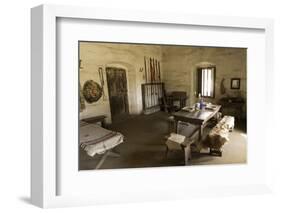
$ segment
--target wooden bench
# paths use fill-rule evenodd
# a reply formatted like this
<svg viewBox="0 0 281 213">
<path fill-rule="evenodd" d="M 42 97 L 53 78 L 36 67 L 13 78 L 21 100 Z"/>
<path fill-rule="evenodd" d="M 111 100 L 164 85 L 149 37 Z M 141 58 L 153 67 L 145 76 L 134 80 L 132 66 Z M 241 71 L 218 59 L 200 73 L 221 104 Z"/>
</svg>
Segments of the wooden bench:
<svg viewBox="0 0 281 213">
<path fill-rule="evenodd" d="M 203 142 L 203 143 L 205 147 L 209 147 L 210 151 L 210 155 L 222 156 L 222 147 L 225 143 L 229 141 L 229 132 L 234 130 L 234 117 L 230 116 L 224 116 L 213 129 L 212 129 Z"/>
<path fill-rule="evenodd" d="M 219 122 L 217 125 L 221 128 L 224 128 L 228 130 L 229 131 L 233 131 L 234 127 L 235 120 L 233 116 L 224 116 Z"/>
</svg>

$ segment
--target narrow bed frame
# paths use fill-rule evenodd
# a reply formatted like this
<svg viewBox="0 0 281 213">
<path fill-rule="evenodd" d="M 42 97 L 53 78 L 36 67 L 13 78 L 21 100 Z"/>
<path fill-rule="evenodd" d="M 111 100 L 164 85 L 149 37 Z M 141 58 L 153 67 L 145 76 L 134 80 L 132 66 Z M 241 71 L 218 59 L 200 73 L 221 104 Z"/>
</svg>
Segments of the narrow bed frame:
<svg viewBox="0 0 281 213">
<path fill-rule="evenodd" d="M 111 156 L 109 157 L 120 157 L 120 154 L 115 152 L 112 150 L 114 147 L 112 149 L 105 151 L 105 152 L 102 157 L 97 164 L 95 168 L 95 169 L 99 169 L 103 164 L 107 158 L 107 157 Z M 99 123 L 99 122 L 101 123 L 101 127 L 105 128 L 106 124 L 105 126 L 105 120 L 106 116 L 104 115 L 99 115 L 101 116 L 96 116 L 83 119 L 80 121 L 83 121 L 87 123 Z"/>
</svg>

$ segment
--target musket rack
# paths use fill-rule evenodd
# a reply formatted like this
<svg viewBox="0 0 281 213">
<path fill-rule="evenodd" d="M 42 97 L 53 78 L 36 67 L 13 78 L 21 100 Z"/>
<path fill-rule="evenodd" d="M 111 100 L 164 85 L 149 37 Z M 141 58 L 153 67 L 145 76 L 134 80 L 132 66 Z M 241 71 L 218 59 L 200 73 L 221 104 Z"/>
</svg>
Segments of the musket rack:
<svg viewBox="0 0 281 213">
<path fill-rule="evenodd" d="M 164 86 L 164 85 L 161 80 L 161 76 L 160 61 L 154 58 L 148 57 L 144 57 L 144 73 L 145 83 L 142 84 L 142 92 L 143 110 L 145 114 L 148 113 L 148 114 L 158 110 L 160 105 L 160 101 L 163 96 Z"/>
<path fill-rule="evenodd" d="M 156 82 L 158 83 L 146 83 L 142 84 L 142 94 L 143 108 L 144 112 L 153 108 L 159 107 L 164 94 L 163 92 L 164 90 L 164 83 L 160 82 Z"/>
</svg>

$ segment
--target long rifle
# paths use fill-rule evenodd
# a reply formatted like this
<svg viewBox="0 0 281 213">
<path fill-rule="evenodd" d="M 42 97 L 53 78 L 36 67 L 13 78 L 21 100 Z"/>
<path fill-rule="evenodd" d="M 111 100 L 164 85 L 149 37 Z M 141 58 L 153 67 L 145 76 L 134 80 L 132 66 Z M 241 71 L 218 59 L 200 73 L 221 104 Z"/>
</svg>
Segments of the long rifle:
<svg viewBox="0 0 281 213">
<path fill-rule="evenodd" d="M 156 77 L 155 79 L 156 73 L 155 60 L 153 57 L 153 88 L 154 94 L 153 98 L 154 106 L 156 106 L 157 102 L 156 104 L 156 99 L 157 93 L 156 86 L 155 82 L 156 84 Z"/>
<path fill-rule="evenodd" d="M 161 80 L 161 72 L 160 65 L 160 61 L 158 61 L 158 72 L 159 70 L 158 75 L 158 79 L 161 84 L 160 90 L 161 92 L 160 91 L 160 96 L 164 98 L 163 95 L 163 88 Z"/>
<path fill-rule="evenodd" d="M 145 98 L 144 103 L 146 109 L 148 106 L 148 90 L 147 86 L 148 80 L 147 72 L 146 61 L 146 57 L 144 57 L 144 61 L 145 75 L 145 80 L 144 91 L 145 95 L 144 93 L 144 100 Z"/>
<path fill-rule="evenodd" d="M 144 61 L 145 75 L 145 83 L 147 83 L 147 74 L 146 61 L 146 57 L 144 55 Z"/>
<path fill-rule="evenodd" d="M 154 74 L 153 79 L 154 77 L 154 86 L 153 84 L 154 92 L 154 106 L 158 105 L 157 104 L 157 99 L 156 101 L 158 94 L 157 90 L 157 86 L 156 82 L 157 84 L 157 79 L 155 78 L 157 74 L 156 63 L 155 64 L 156 60 L 157 59 L 153 59 L 153 64 Z"/>
<path fill-rule="evenodd" d="M 152 82 L 151 86 L 152 90 L 152 106 L 153 108 L 155 103 L 154 102 L 154 97 L 155 93 L 154 88 L 154 81 L 155 81 L 154 77 L 155 73 L 154 66 L 153 62 L 154 64 L 154 60 L 152 57 L 151 61 L 152 71 Z"/>
<path fill-rule="evenodd" d="M 159 73 L 158 62 L 155 58 L 155 64 L 156 74 L 157 78 L 156 76 L 157 81 L 156 79 L 157 85 L 156 86 L 157 94 L 157 98 L 156 102 L 159 106 L 160 91 L 159 84 L 159 78 L 158 80 Z"/>
<path fill-rule="evenodd" d="M 153 90 L 152 86 L 153 78 L 153 73 L 152 60 L 153 59 L 149 58 L 150 66 L 150 79 L 151 77 L 150 82 L 150 89 L 151 103 L 151 107 L 153 104 Z"/>
<path fill-rule="evenodd" d="M 145 63 L 146 61 L 147 73 L 147 86 L 146 84 L 147 91 L 146 89 L 147 95 L 146 94 L 147 99 L 147 108 L 149 108 L 151 104 L 150 95 L 150 90 L 149 86 L 150 78 L 150 71 L 149 60 L 147 57 L 146 59 Z"/>
</svg>

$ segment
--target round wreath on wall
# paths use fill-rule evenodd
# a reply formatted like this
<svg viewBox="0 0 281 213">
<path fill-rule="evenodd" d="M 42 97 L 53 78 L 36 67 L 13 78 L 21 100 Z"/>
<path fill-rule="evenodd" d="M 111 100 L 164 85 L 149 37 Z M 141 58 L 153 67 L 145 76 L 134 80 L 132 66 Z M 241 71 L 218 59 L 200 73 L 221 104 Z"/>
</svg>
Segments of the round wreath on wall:
<svg viewBox="0 0 281 213">
<path fill-rule="evenodd" d="M 102 95 L 102 89 L 100 85 L 94 81 L 93 80 L 89 80 L 85 82 L 83 88 L 83 95 L 86 101 L 89 103 L 97 102 L 100 99 Z"/>
</svg>

